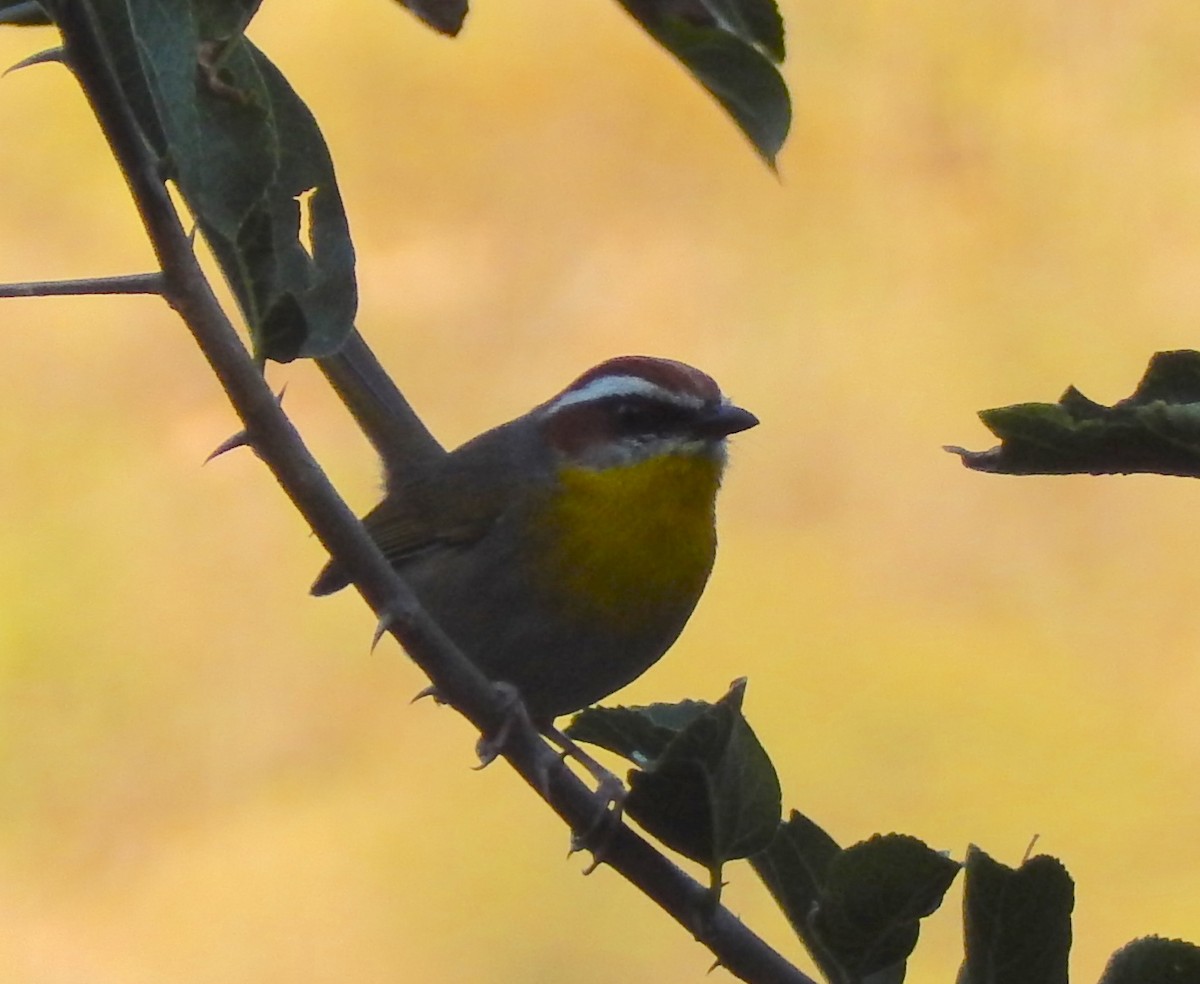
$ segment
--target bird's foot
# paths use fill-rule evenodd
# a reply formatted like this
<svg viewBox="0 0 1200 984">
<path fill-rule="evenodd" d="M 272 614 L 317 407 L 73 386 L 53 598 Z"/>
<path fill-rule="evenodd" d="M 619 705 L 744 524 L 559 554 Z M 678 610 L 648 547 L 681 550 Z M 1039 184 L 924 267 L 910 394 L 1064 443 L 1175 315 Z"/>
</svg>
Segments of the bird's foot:
<svg viewBox="0 0 1200 984">
<path fill-rule="evenodd" d="M 563 732 L 549 724 L 541 729 L 544 736 L 561 749 L 563 759 L 572 758 L 596 781 L 596 792 L 600 802 L 598 810 L 585 827 L 572 832 L 570 854 L 586 849 L 594 856 L 583 874 L 589 874 L 603 862 L 608 847 L 621 825 L 625 800 L 629 792 L 620 778 L 600 763 Z"/>
<path fill-rule="evenodd" d="M 493 684 L 496 692 L 502 702 L 502 718 L 499 726 L 493 734 L 480 736 L 476 744 L 476 753 L 479 759 L 476 769 L 484 769 L 501 755 L 511 735 L 515 723 L 523 721 L 532 725 L 520 693 L 514 685 L 498 681 Z M 548 785 L 548 779 L 539 784 L 543 791 Z"/>
</svg>

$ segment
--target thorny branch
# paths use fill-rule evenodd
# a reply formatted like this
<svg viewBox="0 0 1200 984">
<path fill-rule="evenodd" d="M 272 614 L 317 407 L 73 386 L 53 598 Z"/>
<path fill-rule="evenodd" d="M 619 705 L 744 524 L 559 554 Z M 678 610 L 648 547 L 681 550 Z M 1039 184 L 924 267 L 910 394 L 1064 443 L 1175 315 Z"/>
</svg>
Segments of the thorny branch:
<svg viewBox="0 0 1200 984">
<path fill-rule="evenodd" d="M 34 296 L 58 293 L 160 293 L 182 318 L 243 422 L 246 442 L 250 443 L 321 541 L 353 577 L 357 588 L 378 617 L 432 680 L 438 692 L 485 734 L 495 734 L 510 704 L 422 610 L 409 589 L 392 570 L 306 448 L 217 302 L 160 176 L 163 172 L 139 129 L 105 54 L 86 3 L 46 1 L 63 35 L 66 64 L 77 77 L 126 180 L 163 272 L 159 274 L 35 285 L 10 285 L 0 296 Z M 622 822 L 605 835 L 601 860 L 643 891 L 714 953 L 718 964 L 745 981 L 757 984 L 815 984 L 721 906 L 714 906 L 708 890 Z M 502 755 L 574 831 L 588 831 L 605 802 L 576 777 L 527 721 L 519 719 L 507 729 Z"/>
</svg>

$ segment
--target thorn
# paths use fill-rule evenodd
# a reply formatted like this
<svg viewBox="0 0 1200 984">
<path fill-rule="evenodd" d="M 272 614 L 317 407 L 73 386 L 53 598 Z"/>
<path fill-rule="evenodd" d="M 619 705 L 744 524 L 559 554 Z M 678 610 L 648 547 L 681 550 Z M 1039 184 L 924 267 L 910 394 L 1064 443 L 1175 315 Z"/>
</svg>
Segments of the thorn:
<svg viewBox="0 0 1200 984">
<path fill-rule="evenodd" d="M 373 653 L 382 638 L 397 621 L 393 613 L 390 611 L 385 610 L 380 616 L 377 622 L 369 651 Z M 426 693 L 422 691 L 414 700 L 418 699 Z"/>
<path fill-rule="evenodd" d="M 410 704 L 414 704 L 418 701 L 425 698 L 432 698 L 438 704 L 443 704 L 444 702 L 441 697 L 435 686 L 429 685 L 420 691 L 410 700 Z"/>
<path fill-rule="evenodd" d="M 252 447 L 251 439 L 247 430 L 241 430 L 224 441 L 205 458 L 203 464 L 207 464 L 223 454 L 241 447 Z"/>
<path fill-rule="evenodd" d="M 6 76 L 18 70 L 39 64 L 54 63 L 66 64 L 65 59 L 65 49 L 60 46 L 39 52 L 22 59 L 4 71 L 2 76 Z"/>
<path fill-rule="evenodd" d="M 248 429 L 243 429 L 224 441 L 206 457 L 203 463 L 207 464 L 216 458 L 228 452 L 241 447 L 249 447 L 253 450 L 254 446 Z M 286 382 L 275 397 L 277 405 L 281 407 L 287 386 Z M 378 635 L 375 640 L 378 641 Z"/>
<path fill-rule="evenodd" d="M 714 971 L 723 967 L 724 965 L 720 958 L 717 958 L 707 970 L 706 974 L 710 974 Z"/>
</svg>

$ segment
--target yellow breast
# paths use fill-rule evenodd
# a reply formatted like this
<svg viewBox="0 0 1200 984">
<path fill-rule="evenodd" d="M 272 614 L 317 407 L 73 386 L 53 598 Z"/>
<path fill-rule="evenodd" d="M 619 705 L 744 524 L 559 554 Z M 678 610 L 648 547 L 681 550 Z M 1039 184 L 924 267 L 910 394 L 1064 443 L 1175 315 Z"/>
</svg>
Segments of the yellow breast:
<svg viewBox="0 0 1200 984">
<path fill-rule="evenodd" d="M 545 552 L 553 558 L 546 566 L 550 588 L 583 611 L 618 620 L 625 628 L 636 629 L 684 606 L 689 612 L 703 588 L 712 567 L 715 551 L 714 506 L 723 464 L 704 454 L 668 454 L 629 464 L 601 469 L 574 467 L 561 471 L 559 489 L 549 505 L 548 541 Z"/>
</svg>

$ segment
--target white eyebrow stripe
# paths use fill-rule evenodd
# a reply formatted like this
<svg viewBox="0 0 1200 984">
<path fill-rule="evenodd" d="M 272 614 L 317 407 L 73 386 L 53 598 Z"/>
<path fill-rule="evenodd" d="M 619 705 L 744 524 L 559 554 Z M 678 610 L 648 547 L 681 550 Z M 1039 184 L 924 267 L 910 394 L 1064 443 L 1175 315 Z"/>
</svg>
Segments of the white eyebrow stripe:
<svg viewBox="0 0 1200 984">
<path fill-rule="evenodd" d="M 597 401 L 610 397 L 627 396 L 644 396 L 690 408 L 697 409 L 704 405 L 704 400 L 694 395 L 668 390 L 640 376 L 625 375 L 599 376 L 578 390 L 570 390 L 562 394 L 547 407 L 546 414 L 550 416 L 568 406 Z"/>
</svg>

